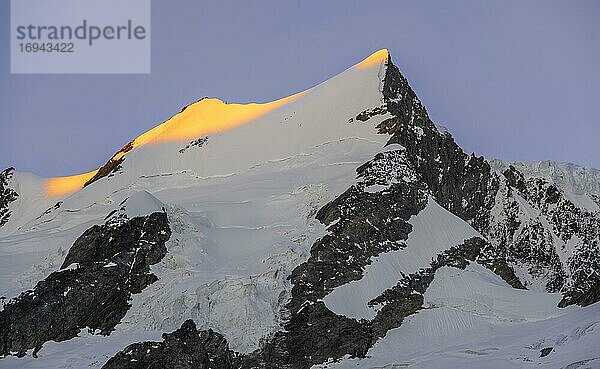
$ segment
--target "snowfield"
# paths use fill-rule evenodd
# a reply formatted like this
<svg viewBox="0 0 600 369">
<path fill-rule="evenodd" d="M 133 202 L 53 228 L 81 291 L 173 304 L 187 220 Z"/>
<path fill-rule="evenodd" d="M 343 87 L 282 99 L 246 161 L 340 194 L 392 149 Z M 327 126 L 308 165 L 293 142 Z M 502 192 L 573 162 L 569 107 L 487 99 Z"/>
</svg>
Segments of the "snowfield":
<svg viewBox="0 0 600 369">
<path fill-rule="evenodd" d="M 600 306 L 596 304 L 583 308 L 573 307 L 561 309 L 555 307 L 561 295 L 513 289 L 500 278 L 474 262 L 465 270 L 446 267 L 438 269 L 434 281 L 425 294 L 427 308 L 406 319 L 400 327 L 392 330 L 371 349 L 365 359 L 345 359 L 340 362 L 314 366 L 313 368 L 404 368 L 437 369 L 484 368 L 600 368 Z M 541 357 L 541 350 L 547 348 L 552 350 L 547 356 Z"/>
</svg>

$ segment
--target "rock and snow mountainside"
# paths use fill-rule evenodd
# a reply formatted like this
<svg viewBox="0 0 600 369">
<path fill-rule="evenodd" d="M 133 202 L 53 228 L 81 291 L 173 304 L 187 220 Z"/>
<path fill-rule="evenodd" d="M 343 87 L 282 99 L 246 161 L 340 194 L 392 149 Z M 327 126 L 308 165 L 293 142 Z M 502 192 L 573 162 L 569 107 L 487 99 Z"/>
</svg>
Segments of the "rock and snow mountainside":
<svg viewBox="0 0 600 369">
<path fill-rule="evenodd" d="M 594 196 L 600 193 L 600 169 L 582 167 L 571 163 L 558 163 L 551 161 L 544 161 L 532 163 L 518 162 L 511 162 L 492 159 L 493 160 L 489 160 L 491 166 L 500 171 L 507 169 L 511 165 L 520 171 L 526 178 L 536 177 L 540 177 L 550 182 L 554 183 L 569 195 L 589 195 Z M 598 206 L 591 204 L 593 210 L 598 210 Z M 585 201 L 582 205 L 587 206 Z M 573 201 L 578 201 L 576 197 Z"/>
<path fill-rule="evenodd" d="M 11 213 L 9 208 L 9 204 L 17 199 L 18 195 L 15 190 L 11 188 L 8 184 L 9 180 L 11 180 L 14 172 L 14 168 L 8 168 L 1 172 L 0 173 L 0 227 L 7 223 Z"/>
<path fill-rule="evenodd" d="M 265 104 L 226 104 L 216 99 L 202 99 L 125 146 L 100 169 L 82 175 L 47 180 L 11 169 L 0 172 L 0 368 L 388 368 L 397 367 L 432 368 L 600 368 L 600 185 L 598 171 L 570 165 L 507 163 L 466 154 L 447 132 L 437 128 L 385 49 L 381 50 L 337 76 L 300 94 Z"/>
</svg>

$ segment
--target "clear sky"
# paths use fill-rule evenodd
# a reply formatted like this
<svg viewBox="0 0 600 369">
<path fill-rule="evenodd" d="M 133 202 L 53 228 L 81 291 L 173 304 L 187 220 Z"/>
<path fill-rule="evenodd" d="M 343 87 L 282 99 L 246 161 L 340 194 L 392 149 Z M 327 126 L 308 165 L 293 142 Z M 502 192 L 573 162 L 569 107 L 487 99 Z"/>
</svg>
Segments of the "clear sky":
<svg viewBox="0 0 600 369">
<path fill-rule="evenodd" d="M 95 169 L 128 141 L 178 112 L 185 105 L 205 96 L 217 97 L 230 102 L 265 102 L 306 89 L 338 73 L 380 48 L 389 48 L 394 61 L 409 80 L 436 123 L 447 127 L 464 149 L 491 157 L 532 161 L 548 159 L 600 167 L 600 1 L 348 1 L 242 1 L 152 0 L 152 73 L 148 75 L 11 75 L 8 49 L 10 16 L 9 0 L 0 0 L 0 79 L 0 167 L 12 166 L 44 176 L 68 175 Z"/>
</svg>

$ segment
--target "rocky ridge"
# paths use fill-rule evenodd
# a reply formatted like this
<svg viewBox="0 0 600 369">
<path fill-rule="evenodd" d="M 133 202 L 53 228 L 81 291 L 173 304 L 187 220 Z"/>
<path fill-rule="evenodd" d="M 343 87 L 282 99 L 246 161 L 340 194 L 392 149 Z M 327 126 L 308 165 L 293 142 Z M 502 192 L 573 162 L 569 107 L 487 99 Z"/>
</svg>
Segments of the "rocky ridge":
<svg viewBox="0 0 600 369">
<path fill-rule="evenodd" d="M 130 307 L 129 301 L 132 295 L 140 292 L 158 278 L 150 272 L 150 266 L 160 261 L 166 254 L 165 242 L 169 239 L 171 233 L 165 213 L 156 212 L 146 216 L 129 219 L 123 215 L 112 217 L 103 225 L 91 227 L 78 238 L 69 250 L 59 271 L 54 272 L 30 290 L 8 301 L 0 313 L 0 354 L 22 356 L 32 348 L 34 357 L 45 342 L 52 340 L 59 342 L 73 338 L 83 329 L 88 329 L 91 333 L 109 335 Z"/>
<path fill-rule="evenodd" d="M 8 220 L 11 214 L 9 208 L 9 204 L 17 199 L 18 195 L 16 191 L 9 187 L 9 182 L 13 175 L 15 168 L 8 168 L 0 172 L 0 227 L 2 227 Z"/>
</svg>

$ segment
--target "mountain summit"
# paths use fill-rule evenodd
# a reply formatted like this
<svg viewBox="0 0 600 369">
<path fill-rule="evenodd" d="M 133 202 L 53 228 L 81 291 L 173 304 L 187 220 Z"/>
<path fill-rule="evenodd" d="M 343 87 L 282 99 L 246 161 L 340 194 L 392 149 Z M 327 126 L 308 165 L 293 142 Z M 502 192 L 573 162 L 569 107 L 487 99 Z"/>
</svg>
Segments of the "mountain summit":
<svg viewBox="0 0 600 369">
<path fill-rule="evenodd" d="M 557 368 L 600 365 L 598 352 L 600 311 L 600 201 L 598 170 L 554 164 L 551 172 L 543 164 L 507 163 L 463 152 L 448 132 L 436 126 L 386 50 L 380 50 L 333 78 L 306 91 L 264 104 L 231 104 L 212 98 L 202 99 L 125 145 L 99 169 L 78 176 L 44 179 L 10 169 L 0 173 L 0 295 L 4 297 L 0 318 L 0 367 L 135 368 L 375 368 L 388 367 L 453 368 Z"/>
</svg>

